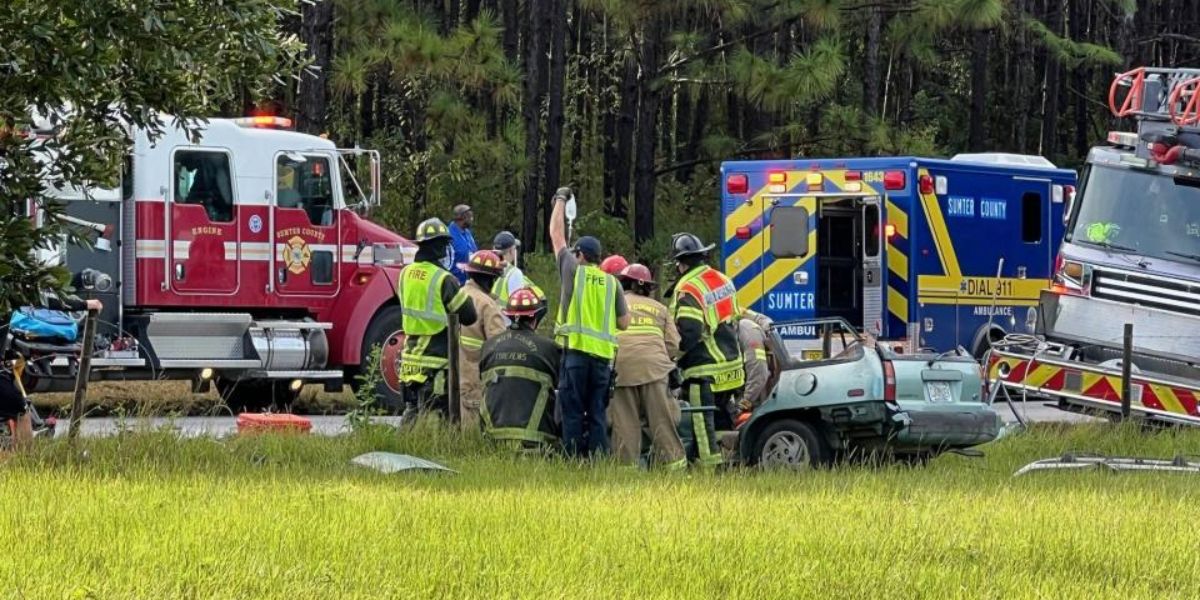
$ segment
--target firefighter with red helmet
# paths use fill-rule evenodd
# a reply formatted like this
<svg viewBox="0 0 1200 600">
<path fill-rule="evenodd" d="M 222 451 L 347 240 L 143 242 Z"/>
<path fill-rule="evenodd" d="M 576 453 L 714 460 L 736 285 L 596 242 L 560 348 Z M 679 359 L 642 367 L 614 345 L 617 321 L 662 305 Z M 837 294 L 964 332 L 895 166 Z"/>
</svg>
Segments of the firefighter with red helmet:
<svg viewBox="0 0 1200 600">
<path fill-rule="evenodd" d="M 616 254 L 606 257 L 600 264 L 600 269 L 612 276 L 617 277 L 629 264 L 626 258 L 621 255 Z"/>
<path fill-rule="evenodd" d="M 447 391 L 448 351 L 450 331 L 448 313 L 457 314 L 460 325 L 469 326 L 476 322 L 477 316 L 474 304 L 449 271 L 453 257 L 449 229 L 440 219 L 431 218 L 418 225 L 414 241 L 419 245 L 414 262 L 402 269 L 397 290 L 402 310 L 402 330 L 406 333 L 405 345 L 401 355 L 400 380 L 404 387 L 403 392 L 405 405 L 402 423 L 412 423 L 419 412 L 432 409 L 448 416 Z"/>
<path fill-rule="evenodd" d="M 691 413 L 694 442 L 692 457 L 703 467 L 716 467 L 723 463 L 723 459 L 717 448 L 716 432 L 719 425 L 728 430 L 734 429 L 727 408 L 739 395 L 744 385 L 745 376 L 736 320 L 742 315 L 734 283 L 724 274 L 708 265 L 707 259 L 714 245 L 706 245 L 693 233 L 679 233 L 672 238 L 672 252 L 679 278 L 673 289 L 671 313 L 681 336 L 679 367 L 683 381 L 683 397 L 693 409 Z"/>
<path fill-rule="evenodd" d="M 668 309 L 652 297 L 657 284 L 650 270 L 644 265 L 635 263 L 625 267 L 618 275 L 632 319 L 628 328 L 618 333 L 618 351 L 616 357 L 617 387 L 608 410 L 612 431 L 612 445 L 615 456 L 622 463 L 636 465 L 641 458 L 643 421 L 649 429 L 653 464 L 671 470 L 687 468 L 687 461 L 677 427 L 680 416 L 680 407 L 670 394 L 669 377 L 675 366 L 674 360 L 679 351 L 680 335 Z"/>
<path fill-rule="evenodd" d="M 495 252 L 484 250 L 473 253 L 466 264 L 460 266 L 460 270 L 466 274 L 468 280 L 462 288 L 475 307 L 477 318 L 473 324 L 463 326 L 460 332 L 459 355 L 460 405 L 461 423 L 464 430 L 478 430 L 480 407 L 483 400 L 483 388 L 479 368 L 482 347 L 487 340 L 500 334 L 506 329 L 506 322 L 494 298 L 488 293 L 503 272 L 503 261 Z"/>
<path fill-rule="evenodd" d="M 547 310 L 544 296 L 529 288 L 523 288 L 511 293 L 502 312 L 512 321 L 508 329 L 484 342 L 480 367 L 485 392 L 481 415 L 485 435 L 494 440 L 510 443 L 523 448 L 543 448 L 556 445 L 559 439 L 559 428 L 555 420 L 555 391 L 557 387 L 561 351 L 550 338 L 538 334 L 536 330 Z"/>
</svg>

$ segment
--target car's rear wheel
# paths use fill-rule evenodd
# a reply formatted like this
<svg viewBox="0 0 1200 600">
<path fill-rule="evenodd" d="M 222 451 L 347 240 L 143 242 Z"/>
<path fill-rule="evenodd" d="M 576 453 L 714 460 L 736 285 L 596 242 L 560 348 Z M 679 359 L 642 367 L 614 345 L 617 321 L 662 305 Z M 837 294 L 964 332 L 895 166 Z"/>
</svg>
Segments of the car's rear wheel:
<svg viewBox="0 0 1200 600">
<path fill-rule="evenodd" d="M 758 437 L 755 447 L 755 463 L 765 469 L 779 469 L 802 471 L 824 466 L 829 462 L 830 450 L 818 431 L 808 423 L 792 419 L 784 419 L 768 425 Z"/>
</svg>

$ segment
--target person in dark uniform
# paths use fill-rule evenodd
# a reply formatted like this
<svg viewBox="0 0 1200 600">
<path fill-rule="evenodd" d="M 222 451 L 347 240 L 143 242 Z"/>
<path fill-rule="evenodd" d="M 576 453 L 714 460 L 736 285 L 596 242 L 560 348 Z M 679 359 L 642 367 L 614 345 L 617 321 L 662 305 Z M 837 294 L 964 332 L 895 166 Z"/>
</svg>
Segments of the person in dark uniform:
<svg viewBox="0 0 1200 600">
<path fill-rule="evenodd" d="M 502 312 L 512 321 L 509 329 L 497 336 L 488 339 L 483 345 L 480 369 L 485 390 L 481 413 L 485 435 L 489 438 L 529 449 L 547 448 L 559 444 L 559 428 L 553 417 L 561 351 L 552 340 L 537 333 L 536 329 L 547 311 L 544 298 L 532 289 L 522 288 L 511 294 Z"/>
</svg>

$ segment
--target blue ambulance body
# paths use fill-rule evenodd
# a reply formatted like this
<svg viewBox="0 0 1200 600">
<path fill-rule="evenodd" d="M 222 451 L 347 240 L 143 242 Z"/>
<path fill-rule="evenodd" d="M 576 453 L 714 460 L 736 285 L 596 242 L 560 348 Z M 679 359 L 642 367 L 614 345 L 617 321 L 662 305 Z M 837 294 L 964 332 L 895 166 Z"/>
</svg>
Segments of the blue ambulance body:
<svg viewBox="0 0 1200 600">
<path fill-rule="evenodd" d="M 1056 251 L 1063 234 L 1063 200 L 1075 191 L 1076 172 L 1057 168 L 1040 158 L 1009 155 L 961 155 L 951 160 L 905 157 L 733 161 L 722 163 L 721 235 L 722 267 L 738 287 L 741 304 L 781 322 L 820 317 L 843 317 L 863 331 L 914 350 L 922 347 L 944 352 L 960 346 L 981 355 L 990 340 L 1026 328 L 1027 307 L 1036 306 L 1039 292 L 1050 284 Z M 812 340 L 817 332 L 796 328 L 782 331 L 788 340 Z"/>
</svg>

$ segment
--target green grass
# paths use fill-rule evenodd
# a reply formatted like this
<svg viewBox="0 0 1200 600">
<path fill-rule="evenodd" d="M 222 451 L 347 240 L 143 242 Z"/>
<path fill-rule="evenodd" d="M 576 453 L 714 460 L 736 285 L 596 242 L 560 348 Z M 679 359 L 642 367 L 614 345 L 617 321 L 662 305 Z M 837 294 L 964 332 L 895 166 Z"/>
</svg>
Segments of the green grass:
<svg viewBox="0 0 1200 600">
<path fill-rule="evenodd" d="M 743 470 L 719 475 L 630 472 L 612 465 L 578 466 L 550 460 L 511 458 L 479 442 L 426 428 L 405 437 L 374 429 L 341 438 L 279 437 L 178 441 L 162 433 L 140 433 L 84 442 L 76 451 L 57 441 L 0 467 L 1 539 L 10 552 L 0 564 L 0 588 L 15 597 L 175 598 L 480 597 L 584 598 L 640 597 L 1002 598 L 1195 597 L 1200 588 L 1199 480 L 1193 476 L 1050 472 L 1013 479 L 1010 474 L 1025 462 L 1074 449 L 1149 456 L 1200 454 L 1200 432 L 1144 434 L 1132 428 L 1045 427 L 986 448 L 987 458 L 941 457 L 923 469 L 850 467 L 801 475 Z M 385 476 L 349 466 L 348 458 L 368 450 L 393 450 L 439 459 L 462 472 L 456 476 L 412 474 Z"/>
</svg>

